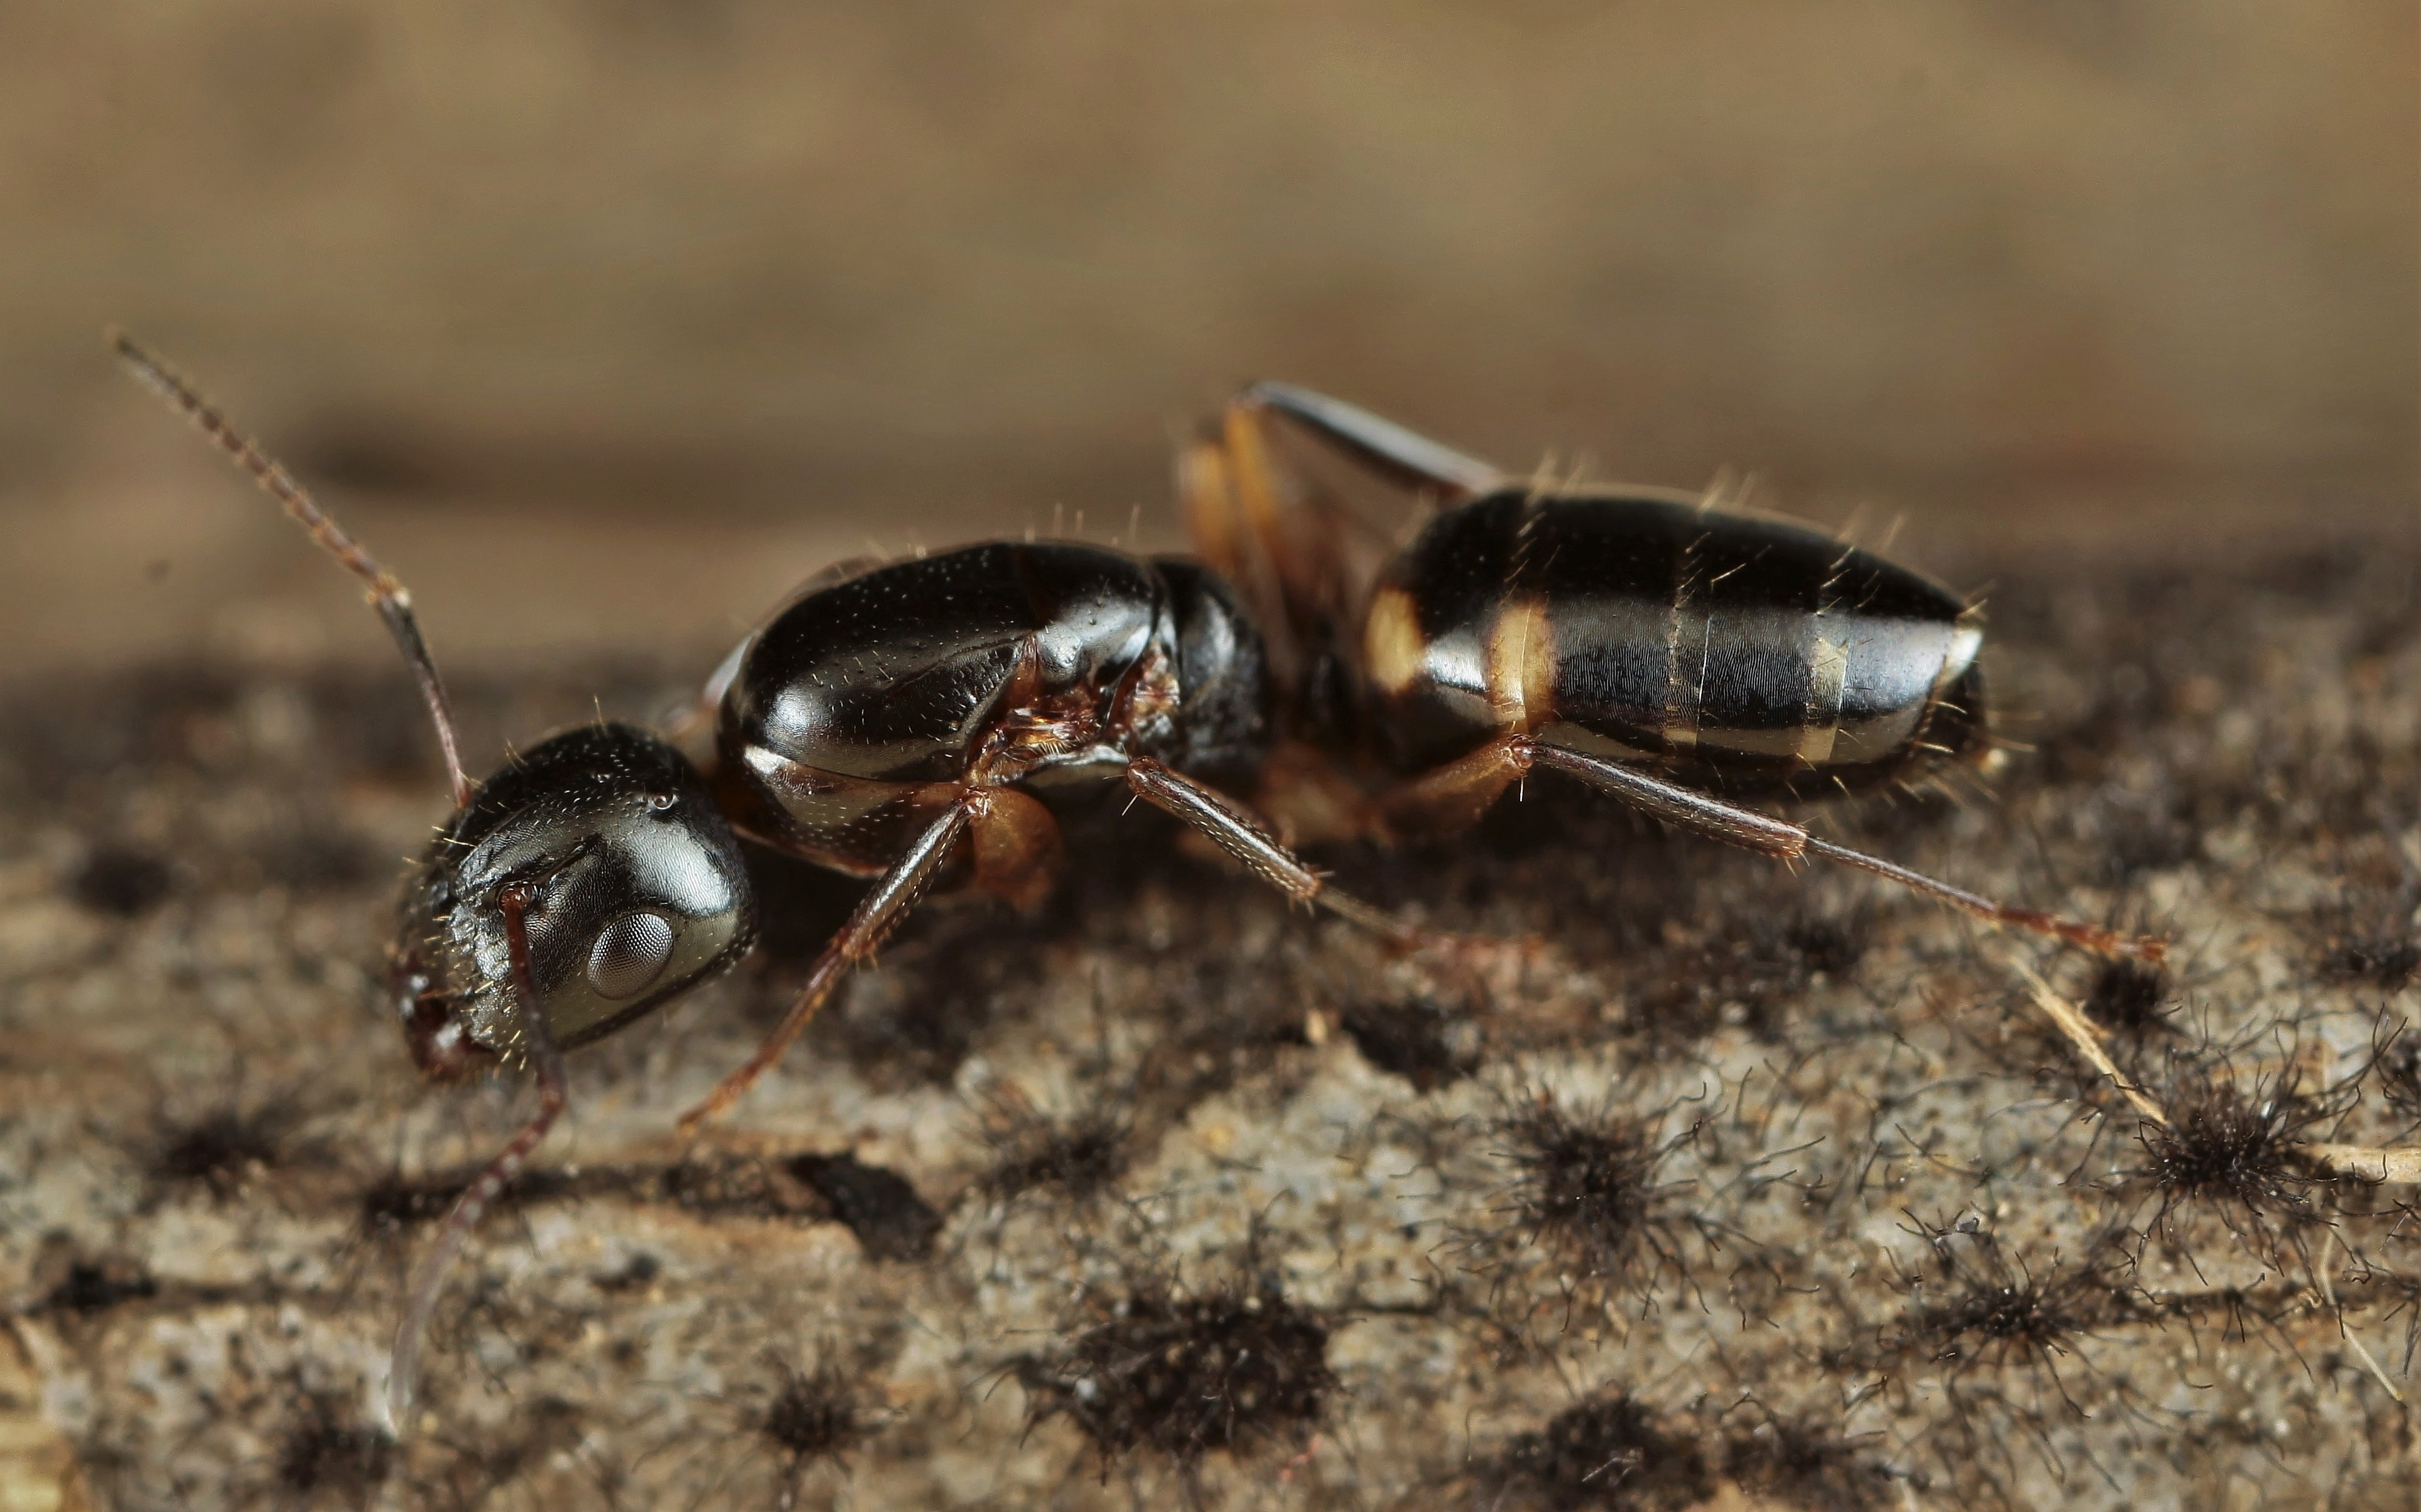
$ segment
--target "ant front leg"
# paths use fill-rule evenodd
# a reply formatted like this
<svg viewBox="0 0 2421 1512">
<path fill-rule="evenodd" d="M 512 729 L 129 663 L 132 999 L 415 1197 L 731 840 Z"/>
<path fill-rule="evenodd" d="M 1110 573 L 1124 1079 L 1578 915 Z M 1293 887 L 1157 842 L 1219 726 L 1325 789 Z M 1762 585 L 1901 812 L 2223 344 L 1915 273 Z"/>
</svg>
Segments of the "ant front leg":
<svg viewBox="0 0 2421 1512">
<path fill-rule="evenodd" d="M 2131 956 L 2155 961 L 2164 959 L 2166 943 L 2156 938 L 2126 936 L 2106 928 L 1998 902 L 1873 856 L 1815 838 L 1799 826 L 1675 784 L 1629 766 L 1522 736 L 1507 736 L 1406 785 L 1382 804 L 1390 821 L 1410 828 L 1445 829 L 1476 820 L 1502 793 L 1536 766 L 1565 772 L 1665 822 L 1789 863 L 1810 854 L 1873 873 L 1990 923 L 2026 929 L 2104 954 Z"/>
<path fill-rule="evenodd" d="M 550 1131 L 568 1103 L 568 1082 L 562 1052 L 555 1041 L 532 978 L 526 913 L 534 886 L 519 881 L 505 887 L 500 896 L 524 1054 L 535 1073 L 539 1094 L 539 1109 L 461 1194 L 408 1286 L 408 1299 L 391 1356 L 387 1403 L 392 1426 L 398 1433 L 409 1432 L 408 1413 L 414 1387 L 421 1347 L 438 1295 L 484 1211 L 515 1177 Z"/>
<path fill-rule="evenodd" d="M 833 992 L 848 969 L 868 959 L 926 892 L 963 838 L 990 814 L 996 793 L 980 787 L 963 790 L 914 840 L 862 899 L 814 964 L 789 1010 L 748 1060 L 678 1120 L 681 1136 L 694 1139 L 704 1123 L 726 1111 L 773 1066 Z"/>
</svg>

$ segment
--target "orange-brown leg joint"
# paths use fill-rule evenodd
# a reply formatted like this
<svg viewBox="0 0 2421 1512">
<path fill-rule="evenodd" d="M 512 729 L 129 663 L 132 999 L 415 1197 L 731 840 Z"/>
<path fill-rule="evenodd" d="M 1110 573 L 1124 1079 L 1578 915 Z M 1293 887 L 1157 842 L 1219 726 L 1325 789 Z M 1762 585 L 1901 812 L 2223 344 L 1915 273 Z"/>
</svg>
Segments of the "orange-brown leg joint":
<svg viewBox="0 0 2421 1512">
<path fill-rule="evenodd" d="M 976 885 L 1023 910 L 1038 906 L 1048 894 L 1060 869 L 1064 852 L 1060 827 L 1046 806 L 1035 798 L 1018 789 L 1003 787 L 990 790 L 988 806 L 972 822 L 972 845 Z"/>
<path fill-rule="evenodd" d="M 1390 832 L 1399 835 L 1432 837 L 1454 834 L 1475 825 L 1507 790 L 1528 772 L 1533 763 L 1532 746 L 1525 737 L 1507 736 L 1397 787 L 1380 799 L 1380 811 Z"/>
</svg>

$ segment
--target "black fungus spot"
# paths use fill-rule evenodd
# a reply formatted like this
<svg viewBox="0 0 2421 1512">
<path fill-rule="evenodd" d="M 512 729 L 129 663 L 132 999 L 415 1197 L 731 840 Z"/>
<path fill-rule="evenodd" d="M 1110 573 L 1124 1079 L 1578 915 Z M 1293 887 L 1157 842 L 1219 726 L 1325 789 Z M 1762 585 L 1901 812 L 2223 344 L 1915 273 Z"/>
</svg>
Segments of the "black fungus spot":
<svg viewBox="0 0 2421 1512">
<path fill-rule="evenodd" d="M 1841 912 L 1801 910 L 1777 919 L 1758 915 L 1743 927 L 1667 955 L 1664 973 L 1643 991 L 1627 1015 L 1633 1028 L 1660 1040 L 1685 1042 L 1704 1037 L 1727 1021 L 1740 1023 L 1758 1038 L 1772 1041 L 1783 1037 L 1787 1009 L 1822 978 L 1835 984 L 1851 980 L 1865 959 L 1872 933 L 1867 912 L 1863 909 Z"/>
<path fill-rule="evenodd" d="M 2169 1120 L 2165 1125 L 2147 1119 L 2137 1130 L 2147 1159 L 2137 1173 L 2161 1194 L 2154 1227 L 2167 1229 L 2179 1209 L 2196 1206 L 2215 1208 L 2241 1237 L 2267 1236 L 2275 1224 L 2295 1227 L 2318 1218 L 2311 1193 L 2330 1177 L 2301 1149 L 2309 1129 L 2341 1115 L 2356 1093 L 2350 1085 L 2311 1094 L 2302 1089 L 2301 1071 L 2291 1058 L 2278 1069 L 2245 1084 L 2224 1064 L 2198 1054 L 2173 1055 L 2159 1100 Z"/>
<path fill-rule="evenodd" d="M 383 1239 L 440 1220 L 449 1211 L 465 1188 L 462 1181 L 445 1178 L 410 1179 L 391 1171 L 361 1192 L 357 1200 L 358 1222 L 364 1234 Z"/>
<path fill-rule="evenodd" d="M 2421 972 L 2421 940 L 2407 934 L 2389 934 L 2342 941 L 2332 947 L 2322 959 L 2322 971 L 2335 979 L 2370 983 L 2391 992 L 2399 991 Z"/>
<path fill-rule="evenodd" d="M 2131 958 L 2113 958 L 2100 963 L 2082 1006 L 2093 1021 L 2120 1034 L 2139 1038 L 2169 1027 L 2167 1014 L 2163 1010 L 2170 993 L 2166 971 L 2159 965 Z"/>
<path fill-rule="evenodd" d="M 1032 1192 L 1053 1191 L 1082 1206 L 1113 1191 L 1131 1164 L 1131 1122 L 1109 1110 L 1094 1107 L 1063 1123 L 1006 1110 L 990 1121 L 984 1132 L 994 1152 L 994 1163 L 980 1180 L 981 1191 L 995 1202 L 1006 1204 Z"/>
<path fill-rule="evenodd" d="M 863 880 L 838 873 L 751 843 L 741 847 L 751 887 L 758 902 L 758 947 L 767 959 L 804 965 L 817 958 L 845 921 L 867 885 Z"/>
<path fill-rule="evenodd" d="M 1788 959 L 1809 974 L 1820 974 L 1836 980 L 1848 978 L 1864 960 L 1872 932 L 1867 911 L 1863 909 L 1841 914 L 1806 913 L 1788 921 L 1780 937 Z"/>
<path fill-rule="evenodd" d="M 786 1170 L 826 1202 L 835 1219 L 850 1229 L 869 1259 L 910 1260 L 929 1255 L 944 1221 L 906 1179 L 882 1167 L 866 1165 L 847 1152 L 836 1156 L 802 1155 L 786 1161 Z"/>
<path fill-rule="evenodd" d="M 366 676 L 351 669 L 318 672 L 305 680 L 305 694 L 314 714 L 314 733 L 328 771 L 350 777 L 366 773 L 383 782 L 413 783 L 423 782 L 437 772 L 438 748 L 431 735 L 427 710 L 408 672 L 398 665 Z M 464 686 L 461 679 L 450 679 L 457 713 L 480 700 L 480 690 Z"/>
<path fill-rule="evenodd" d="M 2376 1053 L 2373 1066 L 2383 1101 L 2398 1115 L 2409 1120 L 2421 1121 L 2421 1037 L 2400 1032 Z"/>
<path fill-rule="evenodd" d="M 811 1463 L 838 1457 L 871 1435 L 876 1428 L 848 1375 L 829 1364 L 809 1374 L 785 1364 L 780 1385 L 752 1425 L 787 1460 L 786 1473 L 792 1481 Z"/>
<path fill-rule="evenodd" d="M 1888 1469 L 1862 1452 L 1856 1442 L 1810 1420 L 1774 1417 L 1726 1439 L 1726 1473 L 1761 1503 L 1806 1509 L 1810 1512 L 1856 1512 L 1884 1504 L 1892 1485 Z"/>
<path fill-rule="evenodd" d="M 1477 1033 L 1468 1018 L 1426 1000 L 1360 1003 L 1345 1009 L 1338 1021 L 1365 1060 L 1376 1069 L 1403 1078 L 1417 1091 L 1426 1092 L 1468 1076 L 1478 1063 Z"/>
<path fill-rule="evenodd" d="M 295 1146 L 292 1136 L 301 1115 L 291 1105 L 274 1103 L 251 1110 L 232 1105 L 215 1109 L 189 1122 L 170 1122 L 161 1127 L 147 1166 L 155 1181 L 170 1186 L 197 1186 L 216 1199 L 226 1201 L 260 1175 L 314 1153 Z"/>
<path fill-rule="evenodd" d="M 1651 1409 L 1627 1395 L 1617 1394 L 1581 1402 L 1558 1414 L 1539 1430 L 1517 1436 L 1482 1464 L 1479 1479 L 1494 1492 L 1489 1506 L 1539 1508 L 1545 1512 L 1571 1512 L 1593 1507 L 1678 1509 L 1695 1506 L 1712 1494 L 1713 1480 L 1705 1456 L 1692 1435 L 1666 1430 Z"/>
<path fill-rule="evenodd" d="M 383 1433 L 349 1418 L 335 1399 L 315 1397 L 300 1419 L 281 1437 L 276 1449 L 275 1474 L 278 1488 L 291 1493 L 348 1493 L 358 1496 L 384 1484 L 391 1472 L 395 1442 Z"/>
<path fill-rule="evenodd" d="M 1104 1476 L 1115 1460 L 1138 1448 L 1155 1450 L 1190 1468 L 1213 1450 L 1242 1455 L 1268 1442 L 1301 1443 L 1321 1420 L 1327 1396 L 1336 1383 L 1324 1360 L 1330 1330 L 1319 1317 L 1288 1303 L 1273 1283 L 1252 1288 L 1234 1286 L 1187 1298 L 1155 1286 L 1139 1290 L 1055 1355 L 1021 1358 L 1012 1368 L 1029 1395 L 1032 1421 L 1065 1415 L 1076 1424 L 1101 1454 Z"/>
<path fill-rule="evenodd" d="M 1498 1153 L 1517 1169 L 1510 1194 L 1516 1229 L 1564 1252 L 1578 1276 L 1643 1288 L 1657 1269 L 1679 1266 L 1668 1200 L 1676 1185 L 1658 1178 L 1663 1162 L 1695 1130 L 1659 1141 L 1661 1115 L 1629 1116 L 1604 1112 L 1577 1115 L 1543 1096 L 1496 1121 L 1492 1131 L 1504 1145 Z"/>
<path fill-rule="evenodd" d="M 1990 1230 L 1973 1225 L 1924 1229 L 1937 1265 L 1932 1277 L 1910 1277 L 1913 1309 L 1903 1345 L 1934 1362 L 1959 1367 L 2025 1361 L 2054 1367 L 2074 1338 L 2118 1318 L 2124 1291 L 2098 1258 L 2083 1263 L 2065 1262 L 2055 1254 L 2038 1269 L 2009 1256 Z"/>
<path fill-rule="evenodd" d="M 95 847 L 69 881 L 70 896 L 79 904 L 93 912 L 129 919 L 148 912 L 165 899 L 173 889 L 173 876 L 165 862 L 148 851 L 124 845 L 107 844 Z"/>
<path fill-rule="evenodd" d="M 852 1066 L 879 1088 L 948 1084 L 972 1051 L 977 1036 L 992 1022 L 1001 1003 L 1045 972 L 1035 959 L 1037 926 L 1002 909 L 987 915 L 962 913 L 886 957 L 891 981 L 852 994 L 842 1005 L 839 1032 Z"/>
<path fill-rule="evenodd" d="M 654 1254 L 642 1251 L 629 1255 L 623 1264 L 613 1270 L 597 1273 L 591 1277 L 591 1284 L 600 1290 L 611 1294 L 642 1290 L 652 1285 L 662 1272 L 662 1263 Z"/>
<path fill-rule="evenodd" d="M 138 1268 L 115 1263 L 78 1260 L 70 1265 L 64 1277 L 44 1296 L 40 1310 L 89 1316 L 158 1294 L 157 1281 Z"/>
</svg>

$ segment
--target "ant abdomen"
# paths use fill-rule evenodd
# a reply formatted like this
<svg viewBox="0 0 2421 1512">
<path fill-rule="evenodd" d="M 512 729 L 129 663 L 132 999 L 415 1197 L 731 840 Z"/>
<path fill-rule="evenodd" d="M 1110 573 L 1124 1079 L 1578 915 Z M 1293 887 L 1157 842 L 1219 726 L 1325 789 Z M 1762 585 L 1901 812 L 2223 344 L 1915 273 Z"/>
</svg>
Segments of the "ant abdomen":
<svg viewBox="0 0 2421 1512">
<path fill-rule="evenodd" d="M 1410 772 L 1454 759 L 1511 729 L 1532 735 L 1559 725 L 1591 754 L 1649 764 L 1690 786 L 1741 795 L 1855 790 L 1985 745 L 1978 623 L 1963 598 L 1913 570 L 1793 521 L 1707 510 L 1695 499 L 1642 492 L 1547 494 L 1523 488 L 1492 494 L 1438 516 L 1391 565 L 1377 585 L 1364 627 L 1363 660 L 1389 761 Z"/>
</svg>

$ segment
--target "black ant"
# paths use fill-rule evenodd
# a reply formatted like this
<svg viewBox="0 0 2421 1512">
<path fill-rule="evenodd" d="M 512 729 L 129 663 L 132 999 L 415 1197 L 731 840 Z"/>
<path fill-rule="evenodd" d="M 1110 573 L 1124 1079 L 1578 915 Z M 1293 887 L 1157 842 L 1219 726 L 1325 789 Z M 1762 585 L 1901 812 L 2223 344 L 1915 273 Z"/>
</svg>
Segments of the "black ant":
<svg viewBox="0 0 2421 1512">
<path fill-rule="evenodd" d="M 705 775 L 664 736 L 618 723 L 586 725 L 538 744 L 482 784 L 466 776 L 443 686 L 403 586 L 191 386 L 121 334 L 116 354 L 258 481 L 316 540 L 361 580 L 416 678 L 439 737 L 456 804 L 407 882 L 389 972 L 390 999 L 422 1073 L 452 1081 L 501 1065 L 535 1074 L 539 1109 L 461 1194 L 411 1283 L 389 1376 L 389 1406 L 401 1426 L 433 1302 L 483 1210 L 518 1174 L 567 1103 L 563 1053 L 636 1021 L 732 967 L 754 944 L 757 911 L 738 849 L 742 834 L 820 865 L 876 879 L 756 1053 L 679 1120 L 685 1135 L 741 1099 L 838 985 L 935 885 L 970 885 L 1023 904 L 1047 891 L 1061 857 L 1058 821 L 1031 789 L 1115 782 L 1203 833 L 1269 885 L 1411 948 L 1435 938 L 1329 886 L 1253 812 L 1210 786 L 1250 783 L 1271 764 L 1276 689 L 1304 692 L 1294 666 L 1273 668 L 1262 634 L 1220 573 L 1193 562 L 1063 541 L 987 543 L 814 578 L 718 668 L 700 705 L 716 705 L 716 758 Z M 1230 408 L 1224 441 L 1188 454 L 1191 503 L 1210 560 L 1242 580 L 1248 538 L 1266 553 L 1289 646 L 1354 622 L 1334 560 L 1282 553 L 1257 429 L 1265 412 L 1287 414 L 1381 469 L 1460 501 L 1388 568 L 1359 615 L 1359 654 L 1326 658 L 1333 705 L 1361 709 L 1361 746 L 1418 773 L 1378 804 L 1387 826 L 1450 826 L 1480 812 L 1533 765 L 1571 772 L 1662 818 L 1787 860 L 1813 853 L 1869 869 L 1978 914 L 2100 948 L 2158 956 L 2160 944 L 1996 904 L 1810 835 L 1709 792 L 1792 792 L 1802 772 L 1853 787 L 1982 743 L 1977 629 L 1946 589 L 1804 527 L 1702 511 L 1677 494 L 1546 495 L 1359 410 L 1298 390 L 1263 385 Z"/>
</svg>

